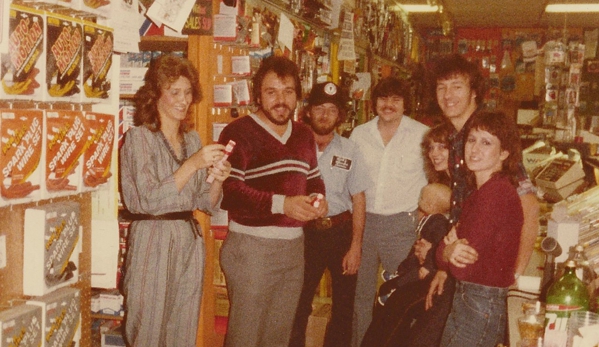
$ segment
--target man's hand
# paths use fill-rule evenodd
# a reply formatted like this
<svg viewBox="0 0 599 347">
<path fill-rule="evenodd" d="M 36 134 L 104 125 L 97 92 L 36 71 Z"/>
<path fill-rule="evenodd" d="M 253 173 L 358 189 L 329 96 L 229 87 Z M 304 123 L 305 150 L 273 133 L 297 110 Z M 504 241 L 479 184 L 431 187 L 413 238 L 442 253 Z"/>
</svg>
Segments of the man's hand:
<svg viewBox="0 0 599 347">
<path fill-rule="evenodd" d="M 440 270 L 438 270 L 430 284 L 429 290 L 426 297 L 425 306 L 426 310 L 430 309 L 433 305 L 433 299 L 434 295 L 441 295 L 443 292 L 444 284 L 447 278 L 447 272 Z"/>
<path fill-rule="evenodd" d="M 444 261 L 449 262 L 453 265 L 459 268 L 464 268 L 468 265 L 475 263 L 478 259 L 478 254 L 476 250 L 467 243 L 469 242 L 465 239 L 460 239 L 448 245 L 447 245 L 443 251 L 443 257 Z"/>
<path fill-rule="evenodd" d="M 309 196 L 286 196 L 284 200 L 283 212 L 287 216 L 294 219 L 305 222 L 308 221 L 325 216 L 328 211 L 328 204 L 325 198 L 322 200 L 318 208 L 314 207 L 312 204 L 313 198 Z"/>
<path fill-rule="evenodd" d="M 343 274 L 346 275 L 352 275 L 356 274 L 359 268 L 361 260 L 361 247 L 355 247 L 352 245 L 344 257 L 342 262 Z"/>
</svg>

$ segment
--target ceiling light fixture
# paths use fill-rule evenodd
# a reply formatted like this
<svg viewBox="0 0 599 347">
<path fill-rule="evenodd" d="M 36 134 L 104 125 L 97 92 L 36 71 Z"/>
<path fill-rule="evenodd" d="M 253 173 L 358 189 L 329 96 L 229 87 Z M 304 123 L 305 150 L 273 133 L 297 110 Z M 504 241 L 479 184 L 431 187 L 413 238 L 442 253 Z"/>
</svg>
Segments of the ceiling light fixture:
<svg viewBox="0 0 599 347">
<path fill-rule="evenodd" d="M 400 9 L 406 13 L 434 13 L 438 11 L 438 6 L 436 5 L 433 6 L 429 5 L 424 5 L 404 4 L 400 4 L 398 3 L 397 5 Z"/>
<path fill-rule="evenodd" d="M 567 12 L 574 13 L 597 12 L 599 12 L 599 4 L 548 4 L 545 9 L 545 12 L 550 13 L 563 13 Z"/>
</svg>

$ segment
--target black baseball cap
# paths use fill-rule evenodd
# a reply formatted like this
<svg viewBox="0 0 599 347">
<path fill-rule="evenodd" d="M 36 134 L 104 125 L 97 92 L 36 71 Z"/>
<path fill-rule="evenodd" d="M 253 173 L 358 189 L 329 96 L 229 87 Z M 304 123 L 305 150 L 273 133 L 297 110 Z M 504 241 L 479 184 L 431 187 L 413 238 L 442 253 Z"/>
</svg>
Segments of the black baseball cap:
<svg viewBox="0 0 599 347">
<path fill-rule="evenodd" d="M 336 105 L 340 108 L 344 107 L 346 101 L 342 91 L 335 83 L 331 82 L 325 82 L 314 85 L 309 95 L 307 100 L 309 105 L 313 106 L 317 106 L 326 103 L 332 103 Z"/>
</svg>

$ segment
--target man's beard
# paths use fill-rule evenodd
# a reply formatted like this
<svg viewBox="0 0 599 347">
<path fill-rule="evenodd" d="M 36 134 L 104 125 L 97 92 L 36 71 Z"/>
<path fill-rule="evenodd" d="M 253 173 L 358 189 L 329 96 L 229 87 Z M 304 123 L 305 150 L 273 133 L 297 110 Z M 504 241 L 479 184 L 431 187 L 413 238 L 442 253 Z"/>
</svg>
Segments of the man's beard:
<svg viewBox="0 0 599 347">
<path fill-rule="evenodd" d="M 283 125 L 287 124 L 289 120 L 290 120 L 294 110 L 287 107 L 287 105 L 281 104 L 273 106 L 273 108 L 281 107 L 282 106 L 288 109 L 289 111 L 288 115 L 287 115 L 286 119 L 282 120 L 280 120 L 276 118 L 267 110 L 263 108 L 262 107 L 262 111 L 267 118 L 273 123 L 277 125 Z"/>
<path fill-rule="evenodd" d="M 314 133 L 315 133 L 322 136 L 327 135 L 334 131 L 336 127 L 336 124 L 324 126 L 318 124 L 311 120 L 310 124 Z"/>
</svg>

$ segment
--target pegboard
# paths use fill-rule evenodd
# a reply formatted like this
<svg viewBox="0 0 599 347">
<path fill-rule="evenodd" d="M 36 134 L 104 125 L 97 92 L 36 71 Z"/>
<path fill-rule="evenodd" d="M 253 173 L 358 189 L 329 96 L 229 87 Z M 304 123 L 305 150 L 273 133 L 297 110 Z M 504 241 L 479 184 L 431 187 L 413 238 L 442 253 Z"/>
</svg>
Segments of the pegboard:
<svg viewBox="0 0 599 347">
<path fill-rule="evenodd" d="M 62 201 L 75 201 L 79 203 L 81 208 L 80 221 L 83 229 L 82 236 L 82 252 L 79 256 L 79 281 L 72 286 L 81 290 L 81 334 L 80 347 L 91 347 L 91 215 L 91 193 L 83 193 L 65 197 L 39 201 L 32 203 L 9 206 L 0 208 L 0 235 L 6 235 L 7 255 L 7 266 L 0 270 L 0 308 L 17 305 L 30 298 L 23 295 L 24 216 L 26 208 Z"/>
</svg>

